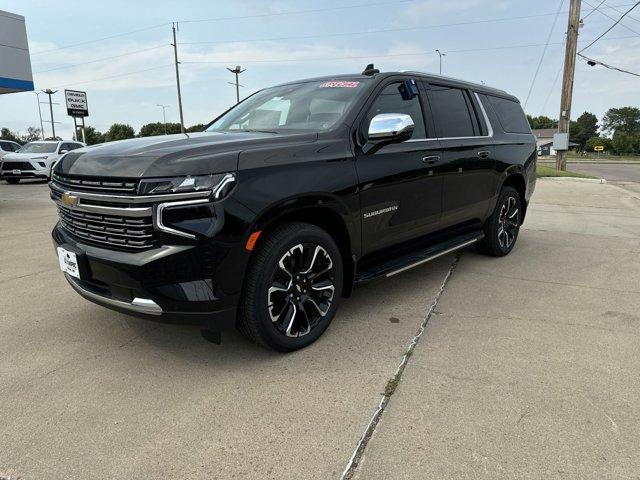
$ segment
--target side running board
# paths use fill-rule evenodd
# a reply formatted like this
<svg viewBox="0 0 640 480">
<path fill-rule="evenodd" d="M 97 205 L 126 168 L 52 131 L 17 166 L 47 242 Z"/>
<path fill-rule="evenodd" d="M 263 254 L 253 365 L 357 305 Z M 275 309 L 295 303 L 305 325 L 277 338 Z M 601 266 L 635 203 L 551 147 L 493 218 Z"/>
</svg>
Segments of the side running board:
<svg viewBox="0 0 640 480">
<path fill-rule="evenodd" d="M 358 271 L 355 277 L 355 284 L 360 285 L 381 277 L 391 277 L 400 273 L 418 266 L 455 251 L 471 245 L 483 239 L 485 235 L 481 232 L 474 232 L 458 236 L 441 243 L 417 250 L 403 256 L 384 261 L 384 262 L 370 266 L 364 270 Z"/>
</svg>

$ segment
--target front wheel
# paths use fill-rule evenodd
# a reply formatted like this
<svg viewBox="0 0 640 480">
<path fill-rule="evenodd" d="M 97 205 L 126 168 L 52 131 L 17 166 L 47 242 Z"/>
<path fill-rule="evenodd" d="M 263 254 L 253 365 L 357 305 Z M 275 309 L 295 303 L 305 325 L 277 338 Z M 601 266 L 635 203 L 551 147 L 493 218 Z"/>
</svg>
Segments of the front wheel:
<svg viewBox="0 0 640 480">
<path fill-rule="evenodd" d="M 513 187 L 503 187 L 501 191 L 493 213 L 490 218 L 486 221 L 484 229 L 485 236 L 483 240 L 477 243 L 477 249 L 482 253 L 494 256 L 503 256 L 508 254 L 513 248 L 517 239 L 521 222 L 521 202 L 519 193 Z"/>
<path fill-rule="evenodd" d="M 277 227 L 262 238 L 253 254 L 248 270 L 240 309 L 239 330 L 255 343 L 281 351 L 293 351 L 310 345 L 326 330 L 334 316 L 342 293 L 343 281 L 343 270 L 340 252 L 333 238 L 325 231 L 314 225 L 302 223 L 291 223 Z"/>
</svg>

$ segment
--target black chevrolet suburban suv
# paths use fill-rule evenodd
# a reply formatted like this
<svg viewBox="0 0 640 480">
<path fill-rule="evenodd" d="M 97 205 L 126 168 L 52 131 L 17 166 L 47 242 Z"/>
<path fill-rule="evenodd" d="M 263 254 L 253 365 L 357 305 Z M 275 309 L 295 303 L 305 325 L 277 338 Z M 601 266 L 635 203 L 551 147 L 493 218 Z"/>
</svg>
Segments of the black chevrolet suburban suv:
<svg viewBox="0 0 640 480">
<path fill-rule="evenodd" d="M 223 113 L 200 133 L 131 139 L 70 151 L 56 165 L 50 187 L 60 218 L 52 233 L 61 268 L 71 286 L 83 297 L 111 309 L 156 320 L 199 325 L 206 339 L 219 343 L 221 330 L 234 326 L 256 343 L 283 351 L 297 350 L 315 341 L 331 323 L 341 298 L 349 296 L 354 287 L 378 278 L 390 277 L 447 253 L 474 244 L 480 252 L 495 256 L 507 255 L 514 246 L 535 185 L 536 143 L 518 100 L 504 91 L 453 79 L 416 72 L 381 73 L 370 65 L 363 73 L 301 80 L 261 90 Z"/>
</svg>

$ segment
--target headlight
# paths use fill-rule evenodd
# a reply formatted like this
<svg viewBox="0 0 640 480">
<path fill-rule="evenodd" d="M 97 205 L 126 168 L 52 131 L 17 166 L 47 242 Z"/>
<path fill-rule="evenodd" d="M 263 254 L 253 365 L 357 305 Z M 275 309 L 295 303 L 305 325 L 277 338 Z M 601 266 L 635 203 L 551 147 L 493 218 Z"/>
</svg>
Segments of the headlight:
<svg viewBox="0 0 640 480">
<path fill-rule="evenodd" d="M 138 195 L 150 195 L 193 192 L 198 191 L 208 190 L 212 191 L 212 196 L 216 199 L 221 198 L 229 192 L 235 183 L 235 175 L 231 173 L 194 176 L 187 176 L 142 180 L 139 185 L 138 190 Z"/>
<path fill-rule="evenodd" d="M 45 156 L 42 156 L 38 157 L 33 157 L 29 160 L 45 160 L 49 157 Z"/>
</svg>

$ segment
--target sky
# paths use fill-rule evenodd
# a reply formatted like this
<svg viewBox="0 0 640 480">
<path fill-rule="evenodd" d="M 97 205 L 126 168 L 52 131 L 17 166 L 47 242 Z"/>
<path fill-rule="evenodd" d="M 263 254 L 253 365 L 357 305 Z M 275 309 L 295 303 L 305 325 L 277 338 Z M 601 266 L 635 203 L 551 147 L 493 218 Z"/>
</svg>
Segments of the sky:
<svg viewBox="0 0 640 480">
<path fill-rule="evenodd" d="M 54 112 L 57 135 L 70 139 L 74 121 L 66 115 L 62 91 L 66 88 L 87 91 L 90 117 L 85 122 L 103 132 L 113 123 L 128 123 L 137 130 L 146 123 L 162 121 L 162 110 L 157 104 L 166 104 L 167 121 L 179 122 L 170 22 L 178 21 L 177 33 L 185 124 L 207 123 L 236 102 L 232 74 L 225 69 L 239 64 L 247 70 L 241 74 L 241 97 L 271 85 L 314 76 L 361 72 L 368 62 L 383 71 L 410 70 L 439 73 L 439 58 L 435 48 L 446 54 L 442 59 L 443 74 L 503 89 L 519 97 L 528 114 L 558 117 L 569 0 L 322 0 L 281 0 L 107 1 L 3 0 L 0 9 L 25 16 L 36 89 L 56 89 Z M 609 107 L 640 106 L 640 78 L 601 67 L 591 67 L 578 58 L 575 79 L 572 118 L 588 110 L 600 118 Z M 640 6 L 584 54 L 614 66 L 640 73 Z M 593 10 L 602 0 L 583 0 L 579 50 L 606 30 L 636 0 L 606 0 L 597 12 Z M 38 106 L 34 92 L 0 95 L 0 126 L 24 133 L 28 126 L 39 127 Z M 43 118 L 48 119 L 48 105 L 42 105 Z M 50 124 L 44 123 L 45 133 L 50 136 Z"/>
</svg>

